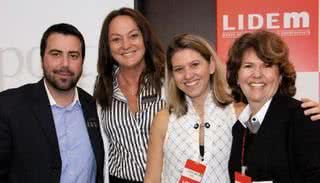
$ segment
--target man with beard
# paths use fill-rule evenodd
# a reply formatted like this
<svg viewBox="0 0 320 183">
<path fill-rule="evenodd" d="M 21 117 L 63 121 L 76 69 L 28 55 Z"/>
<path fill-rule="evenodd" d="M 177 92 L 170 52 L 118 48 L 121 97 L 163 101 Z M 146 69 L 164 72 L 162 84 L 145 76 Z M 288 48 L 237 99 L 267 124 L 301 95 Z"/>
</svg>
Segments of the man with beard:
<svg viewBox="0 0 320 183">
<path fill-rule="evenodd" d="M 46 30 L 41 40 L 40 52 L 44 77 L 37 83 L 25 85 L 15 89 L 10 89 L 0 93 L 0 182 L 25 183 L 99 183 L 103 181 L 103 148 L 95 102 L 93 98 L 83 90 L 76 85 L 82 73 L 83 62 L 85 55 L 85 43 L 82 34 L 73 26 L 69 24 L 55 24 Z"/>
</svg>

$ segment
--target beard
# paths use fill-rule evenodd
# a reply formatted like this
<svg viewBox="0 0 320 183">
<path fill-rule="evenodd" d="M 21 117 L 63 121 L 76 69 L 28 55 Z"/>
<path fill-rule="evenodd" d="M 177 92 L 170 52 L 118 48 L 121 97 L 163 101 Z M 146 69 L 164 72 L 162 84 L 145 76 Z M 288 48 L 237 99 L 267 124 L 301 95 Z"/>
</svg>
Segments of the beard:
<svg viewBox="0 0 320 183">
<path fill-rule="evenodd" d="M 75 73 L 71 71 L 67 68 L 63 68 L 54 70 L 51 72 L 50 72 L 44 68 L 43 67 L 44 78 L 46 79 L 47 83 L 51 85 L 54 88 L 59 91 L 69 91 L 75 88 L 78 81 L 79 80 L 82 73 L 82 69 L 79 73 Z M 72 77 L 64 78 L 59 78 L 58 74 L 62 72 L 65 73 L 66 73 Z"/>
</svg>

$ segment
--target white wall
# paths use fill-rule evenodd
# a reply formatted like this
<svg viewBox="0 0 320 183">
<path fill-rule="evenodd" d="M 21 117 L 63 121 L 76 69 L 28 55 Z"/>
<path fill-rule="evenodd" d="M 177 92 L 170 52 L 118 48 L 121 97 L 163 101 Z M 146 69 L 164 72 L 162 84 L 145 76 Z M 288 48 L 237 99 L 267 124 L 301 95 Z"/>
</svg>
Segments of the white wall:
<svg viewBox="0 0 320 183">
<path fill-rule="evenodd" d="M 98 41 L 102 22 L 107 14 L 113 10 L 124 6 L 133 8 L 134 4 L 134 0 L 24 0 L 0 0 L 0 21 L 1 25 L 0 38 L 0 91 L 10 88 L 17 87 L 24 84 L 32 82 L 37 82 L 42 76 L 42 71 L 40 65 L 40 52 L 39 47 L 42 34 L 52 24 L 63 22 L 70 23 L 76 26 L 83 34 L 87 45 L 83 76 L 79 82 L 79 85 L 90 93 L 92 93 L 96 72 L 96 66 L 98 45 Z"/>
</svg>

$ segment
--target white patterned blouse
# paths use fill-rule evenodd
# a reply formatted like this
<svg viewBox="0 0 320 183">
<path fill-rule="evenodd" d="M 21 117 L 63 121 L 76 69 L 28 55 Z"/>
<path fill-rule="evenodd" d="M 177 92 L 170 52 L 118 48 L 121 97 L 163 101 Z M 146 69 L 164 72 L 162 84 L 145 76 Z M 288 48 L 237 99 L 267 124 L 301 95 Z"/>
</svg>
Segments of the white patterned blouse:
<svg viewBox="0 0 320 183">
<path fill-rule="evenodd" d="M 225 183 L 229 182 L 228 167 L 228 161 L 231 149 L 232 137 L 232 127 L 236 120 L 235 112 L 232 104 L 229 105 L 223 108 L 216 105 L 213 100 L 211 95 L 208 95 L 205 102 L 205 111 L 204 122 L 211 124 L 205 128 L 205 139 L 204 144 L 205 148 L 204 161 L 207 167 L 201 182 L 204 183 Z M 189 159 L 200 161 L 199 144 L 199 128 L 195 129 L 195 124 L 199 122 L 199 118 L 192 105 L 190 98 L 187 97 L 188 108 L 188 112 L 184 115 L 178 118 L 177 118 L 175 114 L 171 114 L 169 118 L 168 128 L 164 145 L 164 157 L 161 183 L 169 183 L 178 182 L 184 167 L 186 160 Z"/>
</svg>

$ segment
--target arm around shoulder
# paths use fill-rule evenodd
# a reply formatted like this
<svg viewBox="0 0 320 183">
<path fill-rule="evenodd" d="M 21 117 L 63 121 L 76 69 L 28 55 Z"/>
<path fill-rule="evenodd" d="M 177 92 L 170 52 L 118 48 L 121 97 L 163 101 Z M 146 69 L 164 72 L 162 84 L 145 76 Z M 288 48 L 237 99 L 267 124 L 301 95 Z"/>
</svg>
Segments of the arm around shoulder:
<svg viewBox="0 0 320 183">
<path fill-rule="evenodd" d="M 303 103 L 301 105 L 302 108 L 304 108 L 304 114 L 310 116 L 311 120 L 314 121 L 318 120 L 319 123 L 320 117 L 320 103 L 318 101 L 314 101 L 310 99 L 306 98 L 301 98 L 301 100 Z"/>
<path fill-rule="evenodd" d="M 161 110 L 163 111 L 158 112 L 153 121 L 151 129 L 147 157 L 147 165 L 145 177 L 144 182 L 147 183 L 160 183 L 161 181 L 162 164 L 163 158 L 163 147 L 167 130 L 168 125 L 169 113 L 167 109 Z"/>
<path fill-rule="evenodd" d="M 302 176 L 305 182 L 310 182 L 314 183 L 319 182 L 320 178 L 320 125 L 320 121 L 312 122 L 310 118 L 304 115 L 302 110 L 294 115 L 294 131 L 293 129 L 294 137 L 294 157 L 293 157 L 296 161 L 296 165 L 297 169 L 301 171 Z"/>
</svg>

